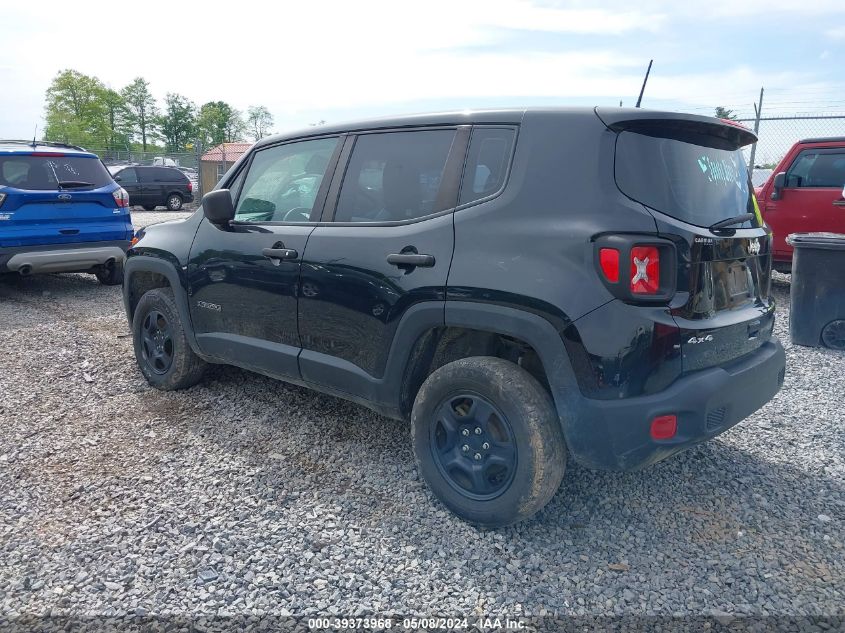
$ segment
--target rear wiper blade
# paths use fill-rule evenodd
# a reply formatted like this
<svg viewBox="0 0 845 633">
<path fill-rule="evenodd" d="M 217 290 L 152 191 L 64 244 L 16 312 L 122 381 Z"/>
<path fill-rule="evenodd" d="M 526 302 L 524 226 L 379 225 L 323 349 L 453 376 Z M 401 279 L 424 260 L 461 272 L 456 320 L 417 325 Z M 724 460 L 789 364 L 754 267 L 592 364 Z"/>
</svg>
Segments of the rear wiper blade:
<svg viewBox="0 0 845 633">
<path fill-rule="evenodd" d="M 93 186 L 93 183 L 84 181 L 79 181 L 68 180 L 64 181 L 59 181 L 58 184 L 59 188 L 71 188 L 82 187 Z"/>
<path fill-rule="evenodd" d="M 755 218 L 754 213 L 746 213 L 738 216 L 719 221 L 709 226 L 711 231 L 729 227 L 734 225 L 743 223 L 751 220 Z"/>
</svg>

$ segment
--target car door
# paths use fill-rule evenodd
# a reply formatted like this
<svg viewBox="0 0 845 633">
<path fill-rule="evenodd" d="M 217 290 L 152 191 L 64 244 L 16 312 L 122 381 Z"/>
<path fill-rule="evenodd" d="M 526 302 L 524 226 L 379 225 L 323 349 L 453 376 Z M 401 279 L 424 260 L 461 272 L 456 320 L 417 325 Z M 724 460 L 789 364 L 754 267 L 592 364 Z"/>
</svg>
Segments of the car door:
<svg viewBox="0 0 845 633">
<path fill-rule="evenodd" d="M 115 181 L 119 183 L 126 191 L 129 196 L 129 205 L 144 205 L 141 185 L 138 179 L 136 168 L 129 167 L 120 171 L 115 174 Z"/>
<path fill-rule="evenodd" d="M 333 136 L 290 142 L 258 149 L 229 185 L 236 211 L 234 220 L 228 227 L 219 227 L 203 219 L 193 242 L 189 260 L 190 309 L 197 342 L 202 351 L 226 362 L 281 378 L 299 378 L 297 358 L 301 342 L 297 329 L 297 295 L 301 258 L 322 208 L 333 167 L 339 154 L 339 137 Z"/>
<path fill-rule="evenodd" d="M 785 240 L 790 233 L 819 231 L 845 233 L 845 203 L 842 198 L 842 192 L 845 185 L 845 148 L 802 149 L 788 170 L 784 186 L 777 200 L 765 201 L 766 220 L 773 230 L 775 255 L 788 256 L 792 250 Z"/>
<path fill-rule="evenodd" d="M 435 310 L 445 302 L 445 289 L 453 247 L 452 212 L 455 206 L 469 131 L 469 127 L 451 128 L 368 132 L 348 139 L 340 165 L 329 193 L 323 222 L 311 233 L 302 263 L 299 308 L 299 329 L 303 350 L 300 355 L 300 369 L 304 380 L 336 390 L 377 399 L 372 389 L 384 375 L 387 359 L 398 323 L 409 310 L 425 301 Z"/>
</svg>

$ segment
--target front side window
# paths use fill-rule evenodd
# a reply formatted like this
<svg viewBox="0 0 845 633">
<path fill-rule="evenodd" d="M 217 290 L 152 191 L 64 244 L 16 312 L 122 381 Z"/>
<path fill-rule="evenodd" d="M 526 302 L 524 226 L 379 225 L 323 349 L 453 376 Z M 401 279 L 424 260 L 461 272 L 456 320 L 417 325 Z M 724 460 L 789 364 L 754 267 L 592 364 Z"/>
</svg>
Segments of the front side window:
<svg viewBox="0 0 845 633">
<path fill-rule="evenodd" d="M 446 208 L 438 199 L 447 160 L 455 135 L 455 130 L 424 130 L 409 132 L 393 132 L 362 135 L 356 141 L 338 198 L 335 222 L 382 222 L 410 220 L 442 211 Z"/>
<path fill-rule="evenodd" d="M 823 152 L 808 150 L 801 153 L 798 158 L 794 161 L 787 174 L 786 183 L 786 188 L 832 188 L 841 189 L 845 184 L 845 153 Z"/>
<path fill-rule="evenodd" d="M 514 130 L 507 128 L 494 128 L 478 127 L 473 129 L 466 164 L 460 195 L 460 204 L 464 204 L 487 197 L 499 191 L 504 183 L 511 156 L 514 138 Z"/>
<path fill-rule="evenodd" d="M 235 220 L 247 222 L 308 222 L 320 187 L 332 155 L 338 142 L 338 138 L 325 138 L 285 144 L 257 151 L 247 173 L 237 202 Z"/>
</svg>

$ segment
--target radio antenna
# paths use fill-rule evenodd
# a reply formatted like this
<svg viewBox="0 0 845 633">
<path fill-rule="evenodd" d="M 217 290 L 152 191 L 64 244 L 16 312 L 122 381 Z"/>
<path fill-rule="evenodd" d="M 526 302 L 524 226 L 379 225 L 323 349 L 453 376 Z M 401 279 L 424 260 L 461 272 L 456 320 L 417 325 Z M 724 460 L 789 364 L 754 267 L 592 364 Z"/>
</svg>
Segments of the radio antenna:
<svg viewBox="0 0 845 633">
<path fill-rule="evenodd" d="M 638 99 L 636 103 L 636 108 L 640 108 L 643 95 L 649 76 L 653 61 L 653 59 L 649 62 L 648 66 Z"/>
<path fill-rule="evenodd" d="M 36 123 L 33 136 L 32 147 L 34 148 L 36 147 L 37 129 L 37 125 Z"/>
</svg>

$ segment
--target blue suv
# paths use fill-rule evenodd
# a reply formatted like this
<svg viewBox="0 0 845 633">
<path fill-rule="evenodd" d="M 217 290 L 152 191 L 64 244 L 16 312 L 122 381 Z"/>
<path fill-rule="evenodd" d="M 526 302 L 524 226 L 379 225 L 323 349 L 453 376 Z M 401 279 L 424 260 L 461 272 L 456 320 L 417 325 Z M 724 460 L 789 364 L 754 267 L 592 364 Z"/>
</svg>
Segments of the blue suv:
<svg viewBox="0 0 845 633">
<path fill-rule="evenodd" d="M 79 147 L 57 143 L 0 140 L 0 273 L 18 273 L 24 276 L 37 273 L 72 272 L 88 272 L 94 274 L 102 284 L 111 285 L 122 284 L 124 256 L 133 236 L 128 195 L 113 179 L 97 156 Z"/>
</svg>

